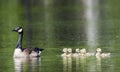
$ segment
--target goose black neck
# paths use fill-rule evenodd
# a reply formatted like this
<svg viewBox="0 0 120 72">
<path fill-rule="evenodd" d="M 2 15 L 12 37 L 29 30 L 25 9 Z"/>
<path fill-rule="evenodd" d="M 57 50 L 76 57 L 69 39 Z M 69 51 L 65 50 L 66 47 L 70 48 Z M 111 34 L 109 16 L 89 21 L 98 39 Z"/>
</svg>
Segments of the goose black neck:
<svg viewBox="0 0 120 72">
<path fill-rule="evenodd" d="M 22 48 L 22 44 L 23 32 L 19 33 L 19 36 L 18 41 L 16 47 L 17 48 L 23 49 Z"/>
</svg>

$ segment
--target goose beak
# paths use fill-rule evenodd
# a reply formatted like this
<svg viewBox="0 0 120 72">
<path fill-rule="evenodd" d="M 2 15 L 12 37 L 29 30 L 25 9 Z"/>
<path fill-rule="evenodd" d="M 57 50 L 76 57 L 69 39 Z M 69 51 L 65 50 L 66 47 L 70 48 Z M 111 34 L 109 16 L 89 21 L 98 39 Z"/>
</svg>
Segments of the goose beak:
<svg viewBox="0 0 120 72">
<path fill-rule="evenodd" d="M 11 31 L 15 31 L 17 30 L 13 30 Z"/>
<path fill-rule="evenodd" d="M 13 31 L 17 32 L 18 31 L 14 29 L 11 31 Z"/>
<path fill-rule="evenodd" d="M 40 49 L 40 51 L 43 51 L 45 49 Z"/>
</svg>

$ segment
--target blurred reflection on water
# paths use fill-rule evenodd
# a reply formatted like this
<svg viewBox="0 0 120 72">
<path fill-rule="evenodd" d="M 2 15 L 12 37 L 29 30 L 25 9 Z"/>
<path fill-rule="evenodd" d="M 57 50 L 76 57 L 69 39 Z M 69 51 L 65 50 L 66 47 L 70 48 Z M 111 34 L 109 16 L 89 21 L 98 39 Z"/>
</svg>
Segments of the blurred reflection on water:
<svg viewBox="0 0 120 72">
<path fill-rule="evenodd" d="M 97 72 L 101 72 L 101 57 L 96 57 L 96 62 Z"/>
<path fill-rule="evenodd" d="M 86 68 L 85 70 L 86 66 L 85 68 L 86 62 L 86 57 L 82 57 L 80 58 L 81 70 L 83 72 L 85 72 Z"/>
<path fill-rule="evenodd" d="M 74 58 L 76 59 L 76 72 L 79 72 L 80 70 L 80 65 L 79 61 L 80 63 L 80 58 L 78 57 Z"/>
<path fill-rule="evenodd" d="M 110 64 L 110 59 L 108 58 L 94 57 L 73 57 L 75 58 L 69 57 L 62 57 L 63 61 L 63 72 L 102 72 L 102 71 L 104 67 L 104 71 L 108 71 L 107 72 L 112 70 L 110 66 L 112 66 L 111 62 Z M 103 59 L 103 63 L 102 61 Z"/>
<path fill-rule="evenodd" d="M 15 72 L 27 72 L 25 71 L 29 72 L 32 72 L 39 71 L 40 63 L 40 58 L 14 58 L 14 62 Z"/>
<path fill-rule="evenodd" d="M 63 72 L 72 72 L 72 58 L 70 57 L 62 57 L 63 59 Z"/>
</svg>

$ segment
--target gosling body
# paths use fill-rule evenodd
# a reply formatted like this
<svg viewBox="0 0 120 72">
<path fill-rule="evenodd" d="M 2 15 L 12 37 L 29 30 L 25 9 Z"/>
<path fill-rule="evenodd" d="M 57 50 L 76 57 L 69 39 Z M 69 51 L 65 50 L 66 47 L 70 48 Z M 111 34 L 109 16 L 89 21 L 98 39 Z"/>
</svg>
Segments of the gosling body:
<svg viewBox="0 0 120 72">
<path fill-rule="evenodd" d="M 110 57 L 111 53 L 102 53 L 102 52 L 101 48 L 97 48 L 96 51 L 96 57 Z"/>
</svg>

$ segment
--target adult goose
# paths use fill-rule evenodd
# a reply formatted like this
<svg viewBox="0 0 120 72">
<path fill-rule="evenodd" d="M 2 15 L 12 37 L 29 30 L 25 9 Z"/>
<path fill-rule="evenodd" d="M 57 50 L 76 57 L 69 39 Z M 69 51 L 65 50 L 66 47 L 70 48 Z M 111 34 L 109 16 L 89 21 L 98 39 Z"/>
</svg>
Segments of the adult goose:
<svg viewBox="0 0 120 72">
<path fill-rule="evenodd" d="M 22 48 L 22 43 L 23 35 L 23 31 L 22 27 L 18 27 L 14 29 L 11 31 L 17 32 L 19 35 L 18 41 L 16 47 L 14 51 L 14 53 L 13 57 L 16 57 L 14 58 L 19 57 L 19 58 L 22 57 L 39 57 L 41 53 L 41 51 L 44 49 L 39 48 L 35 47 L 37 48 Z"/>
</svg>

